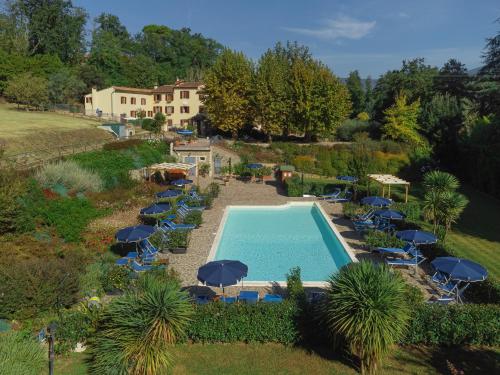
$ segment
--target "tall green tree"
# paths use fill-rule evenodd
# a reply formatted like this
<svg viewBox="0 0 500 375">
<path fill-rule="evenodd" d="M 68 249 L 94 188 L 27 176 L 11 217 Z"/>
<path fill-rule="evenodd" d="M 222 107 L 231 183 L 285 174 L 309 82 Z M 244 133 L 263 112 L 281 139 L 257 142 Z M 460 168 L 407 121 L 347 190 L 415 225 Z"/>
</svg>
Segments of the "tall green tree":
<svg viewBox="0 0 500 375">
<path fill-rule="evenodd" d="M 28 32 L 29 54 L 53 54 L 59 56 L 62 61 L 66 63 L 75 63 L 81 59 L 83 55 L 85 46 L 84 33 L 84 29 L 87 18 L 87 14 L 83 8 L 73 6 L 72 1 L 68 0 L 18 0 L 11 3 L 11 12 L 19 13 L 26 19 Z"/>
<path fill-rule="evenodd" d="M 353 70 L 355 71 L 350 72 L 346 82 L 346 85 L 349 91 L 350 97 L 352 104 L 352 112 L 351 117 L 354 118 L 360 113 L 366 111 L 366 98 L 365 93 L 361 79 L 357 70 Z"/>
<path fill-rule="evenodd" d="M 470 80 L 469 74 L 465 65 L 456 59 L 451 58 L 447 61 L 439 71 L 439 72 L 435 77 L 435 87 L 436 91 L 444 95 L 449 95 L 458 98 L 463 98 L 469 96 L 469 90 L 467 86 Z"/>
<path fill-rule="evenodd" d="M 405 94 L 409 102 L 414 102 L 418 99 L 422 105 L 427 103 L 434 94 L 434 78 L 438 73 L 438 69 L 425 64 L 424 58 L 417 58 L 412 60 L 404 61 L 401 69 L 390 71 L 380 77 L 377 82 L 374 92 L 374 110 L 373 117 L 378 121 L 383 121 L 384 115 L 384 110 L 394 103 L 394 98 L 401 92 Z"/>
<path fill-rule="evenodd" d="M 78 76 L 68 69 L 61 69 L 60 71 L 49 76 L 48 83 L 48 91 L 49 101 L 54 104 L 73 103 L 79 103 L 86 90 L 86 85 Z"/>
<path fill-rule="evenodd" d="M 385 118 L 385 122 L 382 128 L 384 137 L 390 139 L 416 146 L 421 145 L 425 142 L 419 133 L 418 117 L 420 112 L 420 103 L 418 99 L 412 103 L 408 104 L 406 95 L 401 93 L 396 96 L 394 105 L 388 108 L 384 112 Z"/>
<path fill-rule="evenodd" d="M 209 118 L 213 126 L 223 131 L 231 133 L 232 137 L 236 138 L 239 130 L 251 122 L 253 115 L 252 97 L 253 93 L 253 70 L 252 63 L 247 59 L 243 53 L 225 49 L 218 58 L 213 66 L 205 72 L 205 87 L 202 92 L 204 104 Z"/>
<path fill-rule="evenodd" d="M 268 50 L 260 59 L 258 63 L 255 78 L 255 98 L 257 121 L 261 126 L 264 133 L 267 134 L 269 141 L 275 135 L 281 135 L 287 125 L 288 115 L 290 108 L 290 102 L 288 86 L 288 75 L 289 71 L 287 58 L 284 50 L 279 45 L 273 50 Z"/>
<path fill-rule="evenodd" d="M 89 369 L 91 374 L 130 374 L 141 375 L 166 374 L 172 366 L 173 360 L 170 348 L 182 337 L 188 325 L 193 311 L 186 292 L 180 290 L 179 284 L 173 280 L 165 279 L 153 274 L 146 274 L 139 279 L 137 288 L 127 292 L 122 296 L 113 300 L 105 310 L 95 338 L 91 344 L 91 357 Z"/>
<path fill-rule="evenodd" d="M 373 95 L 373 85 L 372 81 L 371 76 L 366 77 L 365 86 L 365 103 L 364 112 L 368 113 L 370 115 L 370 119 L 373 115 L 374 98 Z"/>
<path fill-rule="evenodd" d="M 421 122 L 421 130 L 429 142 L 434 148 L 434 154 L 439 161 L 444 165 L 453 169 L 456 165 L 456 156 L 459 151 L 461 139 L 461 134 L 463 130 L 463 111 L 461 103 L 461 99 L 447 93 L 443 95 L 438 93 L 427 103 L 422 107 Z"/>
<path fill-rule="evenodd" d="M 487 39 L 484 53 L 482 57 L 484 64 L 479 73 L 478 79 L 475 84 L 475 90 L 481 105 L 481 112 L 486 115 L 493 113 L 500 117 L 500 31 L 494 36 Z M 500 25 L 500 18 L 498 18 L 496 22 Z"/>
<path fill-rule="evenodd" d="M 33 76 L 31 73 L 23 73 L 23 74 L 12 77 L 7 83 L 4 93 L 8 100 L 19 105 L 24 105 L 27 109 L 34 108 L 38 108 L 48 103 L 48 86 L 47 81 L 45 78 Z"/>
<path fill-rule="evenodd" d="M 357 263 L 352 263 L 330 277 L 326 301 L 323 307 L 325 320 L 333 335 L 340 335 L 347 343 L 352 354 L 357 356 L 361 362 L 361 374 L 371 374 L 375 373 L 384 355 L 388 353 L 392 346 L 398 343 L 404 335 L 410 315 L 408 305 L 405 299 L 405 283 L 399 273 L 392 272 L 386 265 L 365 261 Z"/>
</svg>

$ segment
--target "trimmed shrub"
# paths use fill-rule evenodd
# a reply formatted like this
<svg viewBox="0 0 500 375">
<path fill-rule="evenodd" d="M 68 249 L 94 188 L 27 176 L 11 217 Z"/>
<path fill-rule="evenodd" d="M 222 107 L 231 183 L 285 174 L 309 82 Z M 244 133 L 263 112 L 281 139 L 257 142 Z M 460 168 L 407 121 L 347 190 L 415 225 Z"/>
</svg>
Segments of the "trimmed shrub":
<svg viewBox="0 0 500 375">
<path fill-rule="evenodd" d="M 369 230 L 365 237 L 365 241 L 369 248 L 373 249 L 379 247 L 396 247 L 400 248 L 404 246 L 405 242 L 388 233 L 380 231 L 374 230 Z"/>
<path fill-rule="evenodd" d="M 195 227 L 199 227 L 202 223 L 203 222 L 202 215 L 201 211 L 191 211 L 185 216 L 184 221 L 185 224 L 193 224 L 197 226 Z"/>
<path fill-rule="evenodd" d="M 64 186 L 67 190 L 79 192 L 100 192 L 103 188 L 103 183 L 99 175 L 89 170 L 84 169 L 77 163 L 71 160 L 67 160 L 47 165 L 36 173 L 35 178 L 43 187 L 53 189 L 55 186 L 60 185 Z"/>
<path fill-rule="evenodd" d="M 337 138 L 341 141 L 353 141 L 355 133 L 368 132 L 370 127 L 367 121 L 369 118 L 367 120 L 355 119 L 351 119 L 347 120 L 337 128 L 336 133 Z"/>
<path fill-rule="evenodd" d="M 485 345 L 496 346 L 500 345 L 500 306 L 494 305 L 461 304 L 444 306 L 432 304 L 423 304 L 412 310 L 412 317 L 409 323 L 410 325 L 403 343 L 408 344 L 421 344 L 444 345 L 448 346 L 455 345 Z"/>
<path fill-rule="evenodd" d="M 421 216 L 421 208 L 419 203 L 417 202 L 410 202 L 406 203 L 396 202 L 391 207 L 391 209 L 398 210 L 402 212 L 406 215 L 406 220 L 415 221 L 416 221 L 420 220 Z"/>
<path fill-rule="evenodd" d="M 215 199 L 216 198 L 217 198 L 220 192 L 220 187 L 218 183 L 212 182 L 207 187 L 205 191 L 205 195 L 209 196 Z"/>
<path fill-rule="evenodd" d="M 225 304 L 217 302 L 195 306 L 195 315 L 187 330 L 187 338 L 193 342 L 212 343 L 251 342 L 274 342 L 289 345 L 298 342 L 300 338 L 299 330 L 296 326 L 296 317 L 299 312 L 296 304 L 288 299 L 281 303 L 276 304 L 268 303 L 246 304 Z"/>
<path fill-rule="evenodd" d="M 37 342 L 33 339 L 27 337 L 21 333 L 17 332 L 0 333 L 0 373 L 7 375 L 38 375 L 42 373 L 46 365 L 46 353 L 44 348 Z"/>
<path fill-rule="evenodd" d="M 58 328 L 56 338 L 55 350 L 57 354 L 63 354 L 73 350 L 78 342 L 85 342 L 94 332 L 94 322 L 91 314 L 87 313 L 89 311 L 83 308 L 78 310 L 67 310 L 60 314 L 57 323 Z M 94 307 L 92 308 L 96 313 L 96 318 L 99 313 L 98 308 Z"/>
</svg>

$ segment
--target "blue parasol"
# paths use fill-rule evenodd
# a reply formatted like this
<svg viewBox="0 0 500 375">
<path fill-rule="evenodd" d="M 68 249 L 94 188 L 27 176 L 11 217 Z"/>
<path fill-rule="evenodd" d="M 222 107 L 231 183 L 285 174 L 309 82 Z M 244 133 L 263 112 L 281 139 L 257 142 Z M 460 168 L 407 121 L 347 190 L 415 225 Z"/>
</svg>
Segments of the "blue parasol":
<svg viewBox="0 0 500 375">
<path fill-rule="evenodd" d="M 484 281 L 487 277 L 488 273 L 486 269 L 479 264 L 466 259 L 462 259 L 454 257 L 438 257 L 430 263 L 436 270 L 449 275 L 451 279 L 468 282 Z"/>
<path fill-rule="evenodd" d="M 181 186 L 191 184 L 193 183 L 193 181 L 188 179 L 179 179 L 171 182 L 171 184 L 177 186 Z"/>
<path fill-rule="evenodd" d="M 224 287 L 234 285 L 239 282 L 242 278 L 247 276 L 248 268 L 246 265 L 239 261 L 233 260 L 219 260 L 210 262 L 199 268 L 197 278 L 199 281 L 207 285 L 217 287 Z"/>
<path fill-rule="evenodd" d="M 419 230 L 403 230 L 405 231 L 400 231 L 396 233 L 396 237 L 402 240 L 407 242 L 411 242 L 417 245 L 420 244 L 432 244 L 437 242 L 437 237 L 432 233 Z"/>
<path fill-rule="evenodd" d="M 337 176 L 336 179 L 339 180 L 354 183 L 358 181 L 358 178 L 353 176 L 349 176 L 345 175 L 346 176 Z"/>
<path fill-rule="evenodd" d="M 371 196 L 361 199 L 361 203 L 365 205 L 368 205 L 376 207 L 387 207 L 391 205 L 393 203 L 391 199 L 386 198 L 377 196 Z"/>
<path fill-rule="evenodd" d="M 178 130 L 176 133 L 180 135 L 184 135 L 186 136 L 193 135 L 193 131 L 189 130 Z"/>
<path fill-rule="evenodd" d="M 393 220 L 403 220 L 406 216 L 405 214 L 399 211 L 392 210 L 386 209 L 381 209 L 383 210 L 378 210 L 374 212 L 374 215 L 383 218 Z"/>
<path fill-rule="evenodd" d="M 156 231 L 155 227 L 147 225 L 140 225 L 134 226 L 124 228 L 118 231 L 115 235 L 116 240 L 120 242 L 130 243 L 131 242 L 138 242 L 149 237 Z"/>
<path fill-rule="evenodd" d="M 172 190 L 168 189 L 170 190 L 163 191 L 156 194 L 156 197 L 159 198 L 171 198 L 176 197 L 182 195 L 182 191 L 178 190 Z"/>
<path fill-rule="evenodd" d="M 155 203 L 151 205 L 140 210 L 140 214 L 143 215 L 150 215 L 161 214 L 161 213 L 169 211 L 171 209 L 171 205 L 168 203 Z"/>
</svg>

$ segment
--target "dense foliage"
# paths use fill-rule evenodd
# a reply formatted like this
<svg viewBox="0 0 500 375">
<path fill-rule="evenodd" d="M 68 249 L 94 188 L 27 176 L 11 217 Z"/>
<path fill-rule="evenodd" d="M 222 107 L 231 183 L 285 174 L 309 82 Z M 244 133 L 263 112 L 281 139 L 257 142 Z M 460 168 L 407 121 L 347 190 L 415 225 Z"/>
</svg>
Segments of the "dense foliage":
<svg viewBox="0 0 500 375">
<path fill-rule="evenodd" d="M 497 305 L 485 305 L 469 304 L 444 306 L 429 304 L 422 304 L 413 310 L 406 336 L 403 340 L 404 343 L 411 344 L 420 344 L 443 345 L 449 346 L 456 345 L 485 345 L 498 346 L 500 343 L 500 307 Z"/>
<path fill-rule="evenodd" d="M 114 85 L 141 87 L 151 87 L 156 84 L 168 84 L 180 78 L 192 80 L 200 80 L 204 70 L 212 64 L 222 48 L 219 43 L 198 33 L 193 33 L 188 27 L 177 30 L 161 25 L 146 25 L 137 35 L 132 36 L 122 24 L 118 17 L 103 12 L 92 21 L 94 27 L 87 44 L 85 26 L 88 20 L 88 14 L 84 9 L 73 5 L 72 1 L 64 0 L 44 1 L 14 0 L 7 3 L 0 14 L 0 94 L 5 90 L 7 80 L 19 79 L 19 75 L 29 72 L 36 77 L 25 88 L 32 88 L 38 79 L 45 80 L 44 96 L 35 103 L 17 99 L 10 88 L 8 97 L 23 104 L 39 106 L 48 102 L 55 103 L 81 102 L 82 95 L 92 87 L 102 88 Z M 27 92 L 19 84 L 17 88 L 18 93 Z"/>
<path fill-rule="evenodd" d="M 213 303 L 195 306 L 195 314 L 187 332 L 187 338 L 195 342 L 212 343 L 218 342 L 222 343 L 239 342 L 273 342 L 285 344 L 292 344 L 298 342 L 300 337 L 296 324 L 296 316 L 298 312 L 297 305 L 289 300 L 283 303 L 275 304 L 260 303 L 256 304 L 233 304 Z"/>
</svg>

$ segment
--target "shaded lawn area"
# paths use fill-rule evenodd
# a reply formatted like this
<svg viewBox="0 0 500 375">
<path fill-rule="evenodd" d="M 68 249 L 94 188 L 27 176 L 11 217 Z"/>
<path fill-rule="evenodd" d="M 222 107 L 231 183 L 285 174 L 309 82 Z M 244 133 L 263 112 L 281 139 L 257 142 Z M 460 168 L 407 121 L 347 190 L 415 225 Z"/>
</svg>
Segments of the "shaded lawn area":
<svg viewBox="0 0 500 375">
<path fill-rule="evenodd" d="M 490 276 L 500 280 L 500 200 L 479 191 L 467 185 L 462 185 L 461 192 L 469 199 L 469 203 L 457 223 L 452 226 L 452 231 L 448 234 L 446 242 L 448 247 L 454 250 L 458 256 L 476 261 L 487 268 Z M 422 202 L 423 191 L 420 185 L 411 185 L 409 201 L 413 201 L 417 200 Z M 397 188 L 393 190 L 398 194 L 399 199 L 402 195 L 402 190 Z M 431 225 L 426 224 L 424 229 L 432 230 Z"/>
<path fill-rule="evenodd" d="M 277 344 L 198 344 L 194 345 L 179 345 L 174 348 L 175 364 L 172 374 L 176 375 L 199 374 L 207 375 L 230 374 L 248 375 L 281 374 L 354 374 L 358 373 L 352 364 L 326 350 L 319 352 L 311 352 L 302 348 L 287 347 Z M 450 367 L 468 374 L 495 374 L 500 370 L 500 349 L 484 348 L 446 348 L 410 347 L 408 348 L 398 348 L 391 353 L 383 363 L 380 374 L 437 374 L 450 373 Z M 55 371 L 58 375 L 86 375 L 85 354 L 74 353 L 69 356 L 57 359 Z"/>
</svg>

